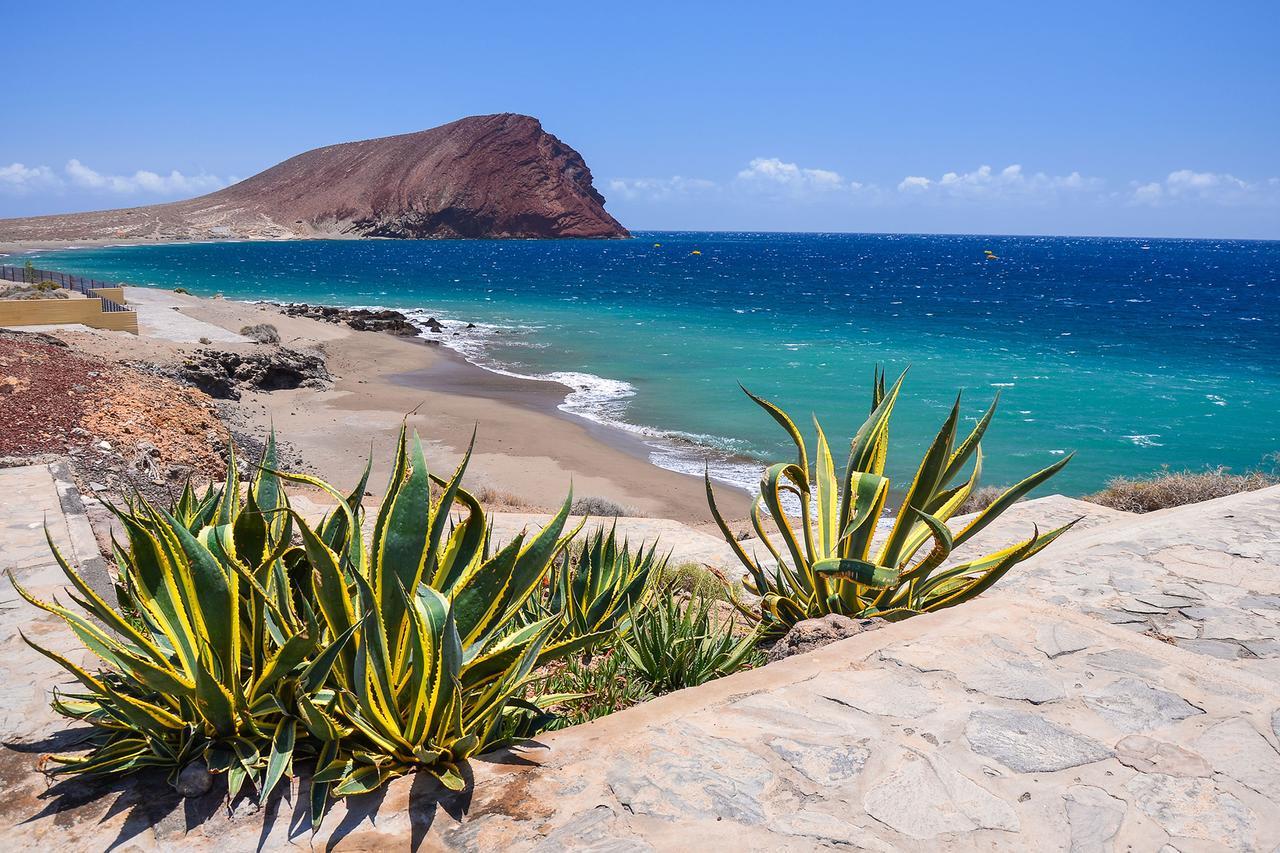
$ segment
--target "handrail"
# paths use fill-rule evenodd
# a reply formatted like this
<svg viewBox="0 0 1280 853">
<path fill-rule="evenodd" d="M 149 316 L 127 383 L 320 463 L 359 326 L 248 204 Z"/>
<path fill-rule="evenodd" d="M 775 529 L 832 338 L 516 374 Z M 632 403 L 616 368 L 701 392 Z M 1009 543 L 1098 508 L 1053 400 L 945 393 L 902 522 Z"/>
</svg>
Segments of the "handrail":
<svg viewBox="0 0 1280 853">
<path fill-rule="evenodd" d="M 108 298 L 94 293 L 94 289 L 127 286 L 123 283 L 110 283 L 64 273 L 28 267 L 0 265 L 0 279 L 17 282 L 34 284 L 46 281 L 52 281 L 64 289 L 76 291 L 88 297 L 100 299 L 103 312 L 114 312 L 133 311 L 133 309 Z"/>
</svg>

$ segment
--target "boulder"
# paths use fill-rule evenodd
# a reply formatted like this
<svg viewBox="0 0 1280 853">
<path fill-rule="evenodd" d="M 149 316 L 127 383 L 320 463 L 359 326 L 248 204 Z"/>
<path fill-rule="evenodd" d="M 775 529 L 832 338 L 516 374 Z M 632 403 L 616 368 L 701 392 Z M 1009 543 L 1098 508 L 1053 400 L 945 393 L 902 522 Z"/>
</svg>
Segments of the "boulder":
<svg viewBox="0 0 1280 853">
<path fill-rule="evenodd" d="M 302 387 L 323 387 L 324 383 L 332 380 L 321 357 L 279 347 L 264 352 L 240 353 L 202 349 L 186 360 L 177 371 L 177 378 L 195 386 L 213 398 L 239 400 L 241 388 L 263 391 L 287 390 Z"/>
<path fill-rule="evenodd" d="M 836 614 L 829 614 L 822 617 L 801 621 L 791 628 L 767 653 L 767 660 L 771 663 L 798 654 L 809 652 L 835 642 L 882 626 L 886 621 L 879 618 L 856 619 Z"/>
</svg>

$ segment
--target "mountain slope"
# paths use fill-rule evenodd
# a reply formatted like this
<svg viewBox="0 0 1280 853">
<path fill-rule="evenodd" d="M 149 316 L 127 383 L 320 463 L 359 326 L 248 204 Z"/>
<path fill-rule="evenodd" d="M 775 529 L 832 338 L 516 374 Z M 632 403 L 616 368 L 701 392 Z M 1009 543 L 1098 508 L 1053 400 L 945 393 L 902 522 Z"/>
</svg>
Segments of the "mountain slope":
<svg viewBox="0 0 1280 853">
<path fill-rule="evenodd" d="M 541 127 L 535 118 L 514 114 L 467 117 L 426 131 L 323 147 L 300 154 L 223 190 L 188 200 L 152 206 L 87 213 L 0 220 L 0 240 L 123 239 L 197 239 L 319 237 L 476 238 L 627 237 L 629 233 L 603 209 L 604 199 L 593 187 L 591 173 L 580 154 Z"/>
</svg>

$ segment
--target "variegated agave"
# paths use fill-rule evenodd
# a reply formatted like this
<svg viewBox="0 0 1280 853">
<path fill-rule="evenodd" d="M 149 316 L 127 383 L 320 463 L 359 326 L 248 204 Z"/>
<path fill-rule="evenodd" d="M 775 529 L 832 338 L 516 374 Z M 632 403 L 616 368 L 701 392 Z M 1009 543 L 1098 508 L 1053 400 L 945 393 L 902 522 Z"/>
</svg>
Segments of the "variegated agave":
<svg viewBox="0 0 1280 853">
<path fill-rule="evenodd" d="M 544 595 L 532 598 L 523 615 L 524 620 L 535 620 L 557 615 L 555 638 L 587 638 L 587 648 L 594 647 L 601 641 L 617 642 L 630 633 L 632 626 L 631 614 L 644 608 L 656 583 L 669 560 L 669 555 L 658 555 L 655 542 L 646 549 L 643 542 L 633 554 L 628 542 L 618 540 L 614 526 L 606 532 L 602 526 L 577 548 L 567 550 L 550 574 L 548 587 Z"/>
<path fill-rule="evenodd" d="M 104 626 L 56 603 L 41 602 L 14 583 L 27 601 L 62 618 L 104 665 L 93 674 L 53 651 L 34 646 L 69 671 L 84 690 L 54 695 L 55 710 L 98 729 L 88 754 L 54 758 L 67 772 L 120 773 L 158 765 L 176 773 L 194 761 L 226 774 L 232 796 L 250 781 L 264 800 L 300 757 L 316 757 L 310 806 L 317 825 L 331 797 L 366 792 L 407 771 L 424 768 L 453 789 L 463 785 L 459 764 L 501 739 L 500 722 L 510 703 L 518 703 L 533 668 L 582 647 L 584 638 L 554 639 L 559 613 L 526 624 L 515 619 L 577 530 L 564 534 L 570 498 L 547 526 L 490 554 L 487 521 L 479 503 L 459 486 L 471 451 L 448 482 L 429 475 L 418 437 L 409 442 L 402 429 L 393 474 L 366 545 L 361 501 L 370 470 L 348 495 L 313 477 L 277 472 L 273 439 L 251 487 L 242 495 L 233 457 L 222 489 L 199 498 L 188 487 L 170 512 L 140 499 L 117 513 L 128 535 L 128 548 L 116 546 L 118 608 L 113 608 L 53 549 L 81 608 Z M 333 495 L 338 506 L 314 527 L 289 507 L 282 483 L 304 482 Z"/>
<path fill-rule="evenodd" d="M 815 418 L 817 445 L 813 469 L 800 431 L 780 407 L 746 392 L 785 429 L 798 450 L 798 461 L 768 466 L 761 479 L 761 492 L 752 507 L 752 524 L 770 559 L 748 555 L 717 510 L 709 476 L 705 482 L 711 511 L 731 549 L 749 572 L 744 583 L 760 597 L 761 630 L 776 636 L 802 620 L 832 613 L 899 619 L 960 604 L 989 588 L 1018 563 L 1038 553 L 1072 525 L 1041 533 L 1036 528 L 1029 539 L 979 558 L 948 565 L 952 552 L 986 527 L 1017 500 L 1050 478 L 1070 460 L 1069 455 L 1005 490 L 998 499 L 955 532 L 947 525 L 976 487 L 982 472 L 981 440 L 996 410 L 995 401 L 958 445 L 959 397 L 924 457 L 903 499 L 890 532 L 877 543 L 877 527 L 889 496 L 890 482 L 884 475 L 890 420 L 905 375 L 886 391 L 884 375 L 877 369 L 873 384 L 871 413 L 854 437 L 842 480 L 838 480 L 827 440 Z M 784 493 L 798 501 L 798 520 L 783 504 Z M 765 528 L 765 510 L 778 528 L 776 541 Z M 970 460 L 974 465 L 966 478 L 962 475 Z"/>
<path fill-rule="evenodd" d="M 53 706 L 59 713 L 95 727 L 88 754 L 51 757 L 60 772 L 118 774 L 149 766 L 168 767 L 174 776 L 187 764 L 201 760 L 214 772 L 226 772 L 232 797 L 248 779 L 266 797 L 291 768 L 299 735 L 297 701 L 319 689 L 351 632 L 326 638 L 309 609 L 289 592 L 301 573 L 287 554 L 292 526 L 278 476 L 272 473 L 275 440 L 268 443 L 262 467 L 242 501 L 234 454 L 221 492 L 210 489 L 201 500 L 187 487 L 171 513 L 138 498 L 126 509 L 112 507 L 127 534 L 128 548 L 115 547 L 118 607 L 112 608 L 62 556 L 50 538 L 53 555 L 74 589 L 70 596 L 91 619 L 56 603 L 39 601 L 14 581 L 15 589 L 30 603 L 62 618 L 81 642 L 105 664 L 95 674 L 27 639 L 28 644 L 64 667 L 81 685 L 80 692 L 55 692 Z"/>
<path fill-rule="evenodd" d="M 464 787 L 459 764 L 499 741 L 501 717 L 536 667 L 581 648 L 583 639 L 554 640 L 558 614 L 523 625 L 516 618 L 577 530 L 563 534 L 572 496 L 544 528 L 530 537 L 522 533 L 491 555 L 487 522 L 479 502 L 459 486 L 471 451 L 448 482 L 430 475 L 416 434 L 409 444 L 402 432 L 396 463 L 366 549 L 359 500 L 347 499 L 320 480 L 290 473 L 286 478 L 320 487 L 339 500 L 336 509 L 314 530 L 295 514 L 311 574 L 307 587 L 330 637 L 353 632 L 353 641 L 338 654 L 328 688 L 302 702 L 323 743 L 312 786 L 313 812 L 322 812 L 328 790 L 339 796 L 368 792 L 412 769 L 426 770 L 452 790 Z M 439 497 L 432 497 L 432 482 L 440 488 Z"/>
</svg>

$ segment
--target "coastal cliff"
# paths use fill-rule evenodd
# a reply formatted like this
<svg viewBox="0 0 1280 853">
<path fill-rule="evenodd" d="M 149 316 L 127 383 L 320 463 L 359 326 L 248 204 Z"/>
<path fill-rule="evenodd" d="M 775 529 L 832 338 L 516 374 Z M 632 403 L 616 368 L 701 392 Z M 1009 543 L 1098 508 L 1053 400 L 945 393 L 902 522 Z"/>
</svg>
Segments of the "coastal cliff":
<svg viewBox="0 0 1280 853">
<path fill-rule="evenodd" d="M 605 200 L 594 187 L 590 170 L 578 152 L 543 129 L 537 118 L 508 113 L 469 117 L 425 131 L 323 147 L 297 155 L 230 187 L 193 199 L 165 204 L 96 212 L 0 220 L 0 241 L 370 237 L 407 238 L 618 238 L 630 235 L 603 207 Z"/>
</svg>

